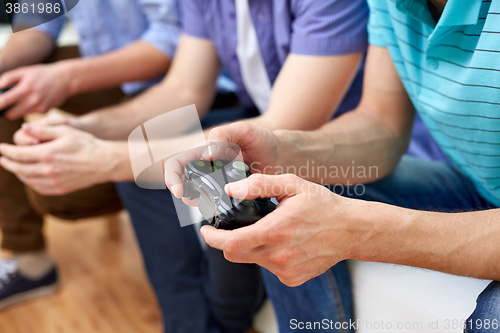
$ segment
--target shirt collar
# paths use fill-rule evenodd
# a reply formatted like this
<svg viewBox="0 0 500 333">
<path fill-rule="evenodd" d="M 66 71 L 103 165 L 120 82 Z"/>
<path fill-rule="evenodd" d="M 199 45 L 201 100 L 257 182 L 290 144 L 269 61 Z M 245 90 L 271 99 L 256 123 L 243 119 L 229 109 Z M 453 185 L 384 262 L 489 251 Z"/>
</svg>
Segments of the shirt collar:
<svg viewBox="0 0 500 333">
<path fill-rule="evenodd" d="M 482 0 L 448 0 L 442 15 L 439 22 L 438 22 L 440 26 L 452 26 L 469 25 L 473 25 L 477 24 L 481 8 Z"/>
<path fill-rule="evenodd" d="M 473 25 L 477 23 L 481 6 L 482 0 L 448 0 L 438 24 L 440 26 L 448 26 Z M 427 0 L 396 0 L 396 8 L 402 12 L 406 13 L 418 20 L 432 27 L 437 26 L 430 12 L 427 4 Z"/>
</svg>

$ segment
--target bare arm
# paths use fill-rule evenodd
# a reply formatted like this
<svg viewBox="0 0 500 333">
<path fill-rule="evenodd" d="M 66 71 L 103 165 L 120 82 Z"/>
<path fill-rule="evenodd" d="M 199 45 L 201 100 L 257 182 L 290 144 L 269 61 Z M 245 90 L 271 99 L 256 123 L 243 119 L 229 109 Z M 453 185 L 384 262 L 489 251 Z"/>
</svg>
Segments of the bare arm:
<svg viewBox="0 0 500 333">
<path fill-rule="evenodd" d="M 12 107 L 6 115 L 8 119 L 16 119 L 30 113 L 43 113 L 54 107 L 60 106 L 68 98 L 80 93 L 119 86 L 121 83 L 150 79 L 163 75 L 166 71 L 170 63 L 170 58 L 145 41 L 137 41 L 122 49 L 94 57 L 63 60 L 49 64 L 27 66 L 14 69 L 6 72 L 0 78 L 0 88 L 15 86 L 11 90 L 0 96 L 0 109 Z M 16 36 L 25 32 L 16 33 L 12 36 L 9 47 L 2 51 L 0 59 L 6 59 L 9 66 L 18 65 L 30 65 L 29 61 L 44 60 L 48 54 L 44 53 L 44 46 L 48 51 L 48 46 L 42 43 L 48 36 L 30 29 L 29 35 L 21 37 Z M 36 51 L 32 55 L 29 51 L 29 42 L 35 43 Z M 23 60 L 19 55 L 27 54 Z M 23 46 L 28 51 L 22 52 Z M 33 36 L 37 36 L 36 40 Z"/>
<path fill-rule="evenodd" d="M 363 54 L 359 53 L 340 56 L 330 56 L 326 57 L 293 55 L 288 56 L 273 87 L 269 108 L 264 115 L 246 121 L 254 125 L 271 129 L 283 129 L 312 130 L 320 127 L 329 121 L 348 90 L 358 70 Z"/>
<path fill-rule="evenodd" d="M 6 45 L 0 53 L 0 74 L 19 67 L 39 63 L 45 60 L 51 53 L 54 50 L 55 44 L 51 37 L 34 29 L 30 29 L 18 32 L 11 35 Z"/>
<path fill-rule="evenodd" d="M 328 167 L 334 165 L 340 167 L 352 166 L 353 161 L 356 166 L 376 166 L 379 172 L 377 176 L 382 177 L 391 172 L 407 149 L 410 138 L 414 115 L 414 110 L 397 73 L 387 50 L 376 46 L 370 46 L 367 58 L 362 101 L 356 110 L 352 111 L 325 125 L 318 131 L 311 132 L 287 131 L 274 131 L 283 143 L 283 155 L 279 162 L 282 167 L 293 166 L 299 167 L 308 161 L 318 166 Z M 366 182 L 375 179 L 351 179 L 349 174 L 345 179 L 335 179 L 312 177 L 305 177 L 311 181 L 320 182 L 334 181 L 335 183 L 351 181 Z"/>
<path fill-rule="evenodd" d="M 395 69 L 389 54 L 385 48 L 370 46 L 368 54 L 364 80 L 364 88 L 362 100 L 357 109 L 347 113 L 314 131 L 267 130 L 244 123 L 239 123 L 215 128 L 210 134 L 209 140 L 213 142 L 229 142 L 237 144 L 242 150 L 245 161 L 253 166 L 253 170 L 269 174 L 284 173 L 296 173 L 305 167 L 309 172 L 311 165 L 317 170 L 330 170 L 331 165 L 340 169 L 355 166 L 375 167 L 378 172 L 367 174 L 373 178 L 353 179 L 352 173 L 338 174 L 328 172 L 300 174 L 300 176 L 313 182 L 337 184 L 368 182 L 391 172 L 407 149 L 410 138 L 414 115 L 414 110 Z M 314 116 L 314 112 L 305 112 L 302 117 Z M 308 122 L 303 120 L 307 127 Z"/>
<path fill-rule="evenodd" d="M 364 234 L 353 248 L 352 258 L 365 261 L 372 261 L 392 263 L 431 269 L 448 273 L 484 279 L 500 280 L 500 213 L 500 209 L 484 211 L 460 213 L 443 213 L 416 211 L 377 203 L 355 202 L 351 204 L 358 205 L 363 204 L 356 214 L 356 209 L 349 209 L 352 215 L 350 222 L 352 226 L 359 225 L 359 231 L 365 228 Z M 365 230 L 371 230 L 368 234 Z"/>
<path fill-rule="evenodd" d="M 121 49 L 95 57 L 65 60 L 58 63 L 70 77 L 70 94 L 73 95 L 84 92 L 119 86 L 121 83 L 151 79 L 165 74 L 170 64 L 171 59 L 151 45 L 143 41 L 137 41 Z"/>
<path fill-rule="evenodd" d="M 167 76 L 160 84 L 150 89 L 145 93 L 124 104 L 117 106 L 100 110 L 80 118 L 77 126 L 101 138 L 115 140 L 126 139 L 135 127 L 156 116 L 187 105 L 195 104 L 201 118 L 208 110 L 214 97 L 216 89 L 216 82 L 220 69 L 220 64 L 214 47 L 210 41 L 183 35 L 177 50 L 175 58 Z"/>
<path fill-rule="evenodd" d="M 293 175 L 276 176 L 256 174 L 243 181 L 226 185 L 226 191 L 232 196 L 243 199 L 275 196 L 278 188 L 283 189 L 277 198 L 280 203 L 277 209 L 251 226 L 231 231 L 219 230 L 206 226 L 202 228 L 202 234 L 210 246 L 223 250 L 226 259 L 234 262 L 259 264 L 274 273 L 288 286 L 297 286 L 322 273 L 340 261 L 347 259 L 381 262 L 411 266 L 476 278 L 500 280 L 500 228 L 499 209 L 464 213 L 438 213 L 411 210 L 380 203 L 351 199 L 339 196 L 322 186 L 311 183 Z"/>
<path fill-rule="evenodd" d="M 478 278 L 500 280 L 500 228 L 499 209 L 486 211 L 459 213 L 443 213 L 416 211 L 383 204 L 340 197 L 324 187 L 307 182 L 297 176 L 289 175 L 276 176 L 257 174 L 238 184 L 229 184 L 226 189 L 230 195 L 239 198 L 273 197 L 276 188 L 281 188 L 278 209 L 251 226 L 230 232 L 204 227 L 202 232 L 209 245 L 224 250 L 226 259 L 236 262 L 256 263 L 271 270 L 288 286 L 297 286 L 320 274 L 341 260 L 352 259 L 407 265 Z M 213 141 L 228 141 L 238 144 L 251 162 L 275 154 L 280 156 L 274 166 L 302 165 L 309 159 L 320 165 L 352 165 L 352 160 L 358 165 L 379 165 L 382 171 L 381 177 L 392 169 L 406 149 L 410 134 L 413 117 L 413 109 L 393 66 L 387 49 L 371 46 L 369 51 L 363 99 L 358 109 L 324 126 L 321 130 L 312 132 L 266 131 L 246 126 L 236 125 L 220 128 L 210 134 Z M 264 151 L 265 155 L 259 155 L 258 151 Z"/>
</svg>

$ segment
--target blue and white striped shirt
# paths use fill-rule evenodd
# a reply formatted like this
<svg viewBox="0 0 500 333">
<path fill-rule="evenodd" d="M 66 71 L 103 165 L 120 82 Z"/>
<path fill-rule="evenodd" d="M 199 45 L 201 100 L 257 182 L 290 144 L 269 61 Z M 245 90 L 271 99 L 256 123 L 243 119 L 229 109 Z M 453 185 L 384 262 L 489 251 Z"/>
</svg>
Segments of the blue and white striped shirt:
<svg viewBox="0 0 500 333">
<path fill-rule="evenodd" d="M 494 205 L 500 206 L 500 0 L 449 0 L 438 23 L 433 18 L 427 5 L 427 0 L 369 0 L 370 14 L 368 31 L 370 44 L 387 48 L 405 87 L 417 111 L 440 147 L 450 159 L 475 185 L 479 193 Z"/>
</svg>

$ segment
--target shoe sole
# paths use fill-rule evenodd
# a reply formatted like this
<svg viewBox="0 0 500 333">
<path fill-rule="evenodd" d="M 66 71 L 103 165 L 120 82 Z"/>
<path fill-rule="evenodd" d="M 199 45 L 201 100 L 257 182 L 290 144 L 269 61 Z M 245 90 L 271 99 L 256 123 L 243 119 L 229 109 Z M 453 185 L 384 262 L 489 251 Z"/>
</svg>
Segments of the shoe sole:
<svg viewBox="0 0 500 333">
<path fill-rule="evenodd" d="M 60 284 L 56 283 L 51 285 L 39 288 L 14 295 L 0 302 L 0 310 L 3 310 L 7 308 L 18 304 L 45 297 L 55 294 L 59 290 L 59 285 Z"/>
</svg>

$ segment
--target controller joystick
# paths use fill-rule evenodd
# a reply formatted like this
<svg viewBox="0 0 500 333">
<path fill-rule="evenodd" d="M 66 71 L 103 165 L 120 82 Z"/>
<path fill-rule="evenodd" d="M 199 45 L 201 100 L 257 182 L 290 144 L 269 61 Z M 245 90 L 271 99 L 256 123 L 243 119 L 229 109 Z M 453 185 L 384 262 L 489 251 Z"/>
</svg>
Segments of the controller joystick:
<svg viewBox="0 0 500 333">
<path fill-rule="evenodd" d="M 185 173 L 184 192 L 183 196 L 191 200 L 199 198 L 198 208 L 208 223 L 219 229 L 231 230 L 250 225 L 256 222 L 275 209 L 276 205 L 269 199 L 243 200 L 230 197 L 224 190 L 224 186 L 229 183 L 245 179 L 249 176 L 249 167 L 243 162 L 233 162 L 222 160 L 208 161 L 200 160 L 196 160 L 188 163 L 185 167 Z"/>
</svg>

